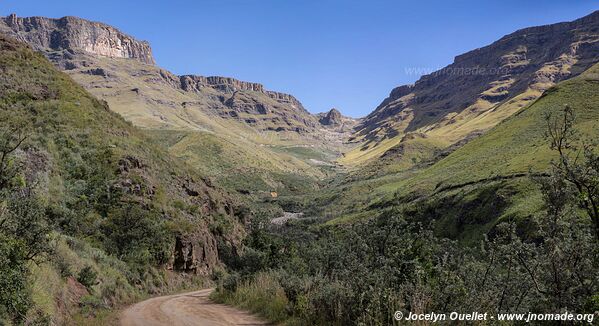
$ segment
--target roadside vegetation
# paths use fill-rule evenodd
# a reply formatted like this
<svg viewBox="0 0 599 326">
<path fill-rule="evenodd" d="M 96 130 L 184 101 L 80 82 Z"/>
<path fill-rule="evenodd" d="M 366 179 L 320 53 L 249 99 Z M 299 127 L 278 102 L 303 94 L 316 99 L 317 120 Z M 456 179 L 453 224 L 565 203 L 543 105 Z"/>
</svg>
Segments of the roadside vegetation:
<svg viewBox="0 0 599 326">
<path fill-rule="evenodd" d="M 248 236 L 246 253 L 228 263 L 232 273 L 221 280 L 215 299 L 251 310 L 275 321 L 290 324 L 345 324 L 387 325 L 395 323 L 393 313 L 398 310 L 420 313 L 450 311 L 473 311 L 494 313 L 531 311 L 553 313 L 567 311 L 592 313 L 599 310 L 599 234 L 595 233 L 596 206 L 592 204 L 599 194 L 597 183 L 599 172 L 596 148 L 581 139 L 573 128 L 573 110 L 567 106 L 560 114 L 547 117 L 550 147 L 559 153 L 546 175 L 531 177 L 541 196 L 543 209 L 529 218 L 526 233 L 513 221 L 505 221 L 493 227 L 481 241 L 468 247 L 454 240 L 433 234 L 439 219 L 423 220 L 410 205 L 396 205 L 375 218 L 343 226 L 323 226 L 303 221 L 291 223 L 284 229 L 257 228 Z"/>
<path fill-rule="evenodd" d="M 176 237 L 201 230 L 214 230 L 210 235 L 233 244 L 236 236 L 241 236 L 233 210 L 242 211 L 223 193 L 206 185 L 184 165 L 172 159 L 138 130 L 108 109 L 107 105 L 91 96 L 64 74 L 59 72 L 42 56 L 19 42 L 0 36 L 0 166 L 0 324 L 88 324 L 110 310 L 152 294 L 164 293 L 192 286 L 203 286 L 209 275 L 197 276 L 175 273 L 165 269 L 171 258 Z M 226 235 L 221 234 L 222 224 L 230 227 Z"/>
</svg>

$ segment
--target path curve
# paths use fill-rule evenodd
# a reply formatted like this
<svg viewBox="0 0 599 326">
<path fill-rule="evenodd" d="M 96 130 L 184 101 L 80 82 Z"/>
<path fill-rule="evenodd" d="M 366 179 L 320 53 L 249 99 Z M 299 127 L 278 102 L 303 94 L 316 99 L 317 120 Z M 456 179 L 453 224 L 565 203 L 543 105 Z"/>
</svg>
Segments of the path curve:
<svg viewBox="0 0 599 326">
<path fill-rule="evenodd" d="M 120 320 L 121 326 L 157 326 L 161 325 L 176 326 L 206 326 L 239 325 L 268 325 L 268 323 L 248 313 L 226 305 L 214 303 L 208 298 L 213 289 L 205 289 L 203 290 L 180 294 L 152 298 L 133 305 L 122 312 Z"/>
</svg>

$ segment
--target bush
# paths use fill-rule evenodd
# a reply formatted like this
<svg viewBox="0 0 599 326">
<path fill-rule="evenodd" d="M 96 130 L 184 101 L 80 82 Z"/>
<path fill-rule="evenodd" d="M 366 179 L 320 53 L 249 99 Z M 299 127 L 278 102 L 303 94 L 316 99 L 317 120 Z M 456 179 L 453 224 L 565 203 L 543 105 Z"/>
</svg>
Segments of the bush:
<svg viewBox="0 0 599 326">
<path fill-rule="evenodd" d="M 30 292 L 28 286 L 28 271 L 26 265 L 26 257 L 27 253 L 26 248 L 22 241 L 9 237 L 5 236 L 0 233 L 0 321 L 3 319 L 9 319 L 13 321 L 17 324 L 23 320 L 31 304 Z"/>
<path fill-rule="evenodd" d="M 123 207 L 118 207 L 111 210 L 107 218 L 102 225 L 102 232 L 104 236 L 104 243 L 105 247 L 108 252 L 124 259 L 126 261 L 138 266 L 158 265 L 166 263 L 170 256 L 169 249 L 171 238 L 167 230 L 164 220 L 154 211 L 141 208 L 138 204 L 131 203 Z"/>
<path fill-rule="evenodd" d="M 88 265 L 83 268 L 79 273 L 77 279 L 79 283 L 80 283 L 90 290 L 91 290 L 92 286 L 96 285 L 97 281 L 97 274 L 94 269 L 90 266 Z"/>
<path fill-rule="evenodd" d="M 228 274 L 224 279 L 222 283 L 222 286 L 225 291 L 231 292 L 235 292 L 237 289 L 238 283 L 239 285 L 240 278 L 238 274 Z"/>
<path fill-rule="evenodd" d="M 278 281 L 278 277 L 275 272 L 260 272 L 250 279 L 245 281 L 240 281 L 237 276 L 233 276 L 224 283 L 228 284 L 218 291 L 211 297 L 216 301 L 238 306 L 256 313 L 265 318 L 274 322 L 280 322 L 289 319 L 289 302 L 282 287 Z"/>
</svg>

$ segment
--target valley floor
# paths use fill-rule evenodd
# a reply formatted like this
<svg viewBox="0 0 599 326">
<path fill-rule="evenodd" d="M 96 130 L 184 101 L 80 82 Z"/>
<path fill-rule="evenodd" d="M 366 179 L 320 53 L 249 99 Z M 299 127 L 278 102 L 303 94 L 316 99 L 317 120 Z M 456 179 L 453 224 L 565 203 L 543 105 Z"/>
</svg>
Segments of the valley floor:
<svg viewBox="0 0 599 326">
<path fill-rule="evenodd" d="M 121 316 L 121 326 L 135 326 L 142 325 L 146 326 L 171 325 L 191 326 L 220 325 L 266 325 L 269 324 L 248 313 L 226 305 L 214 303 L 208 298 L 213 289 L 205 289 L 198 291 L 190 292 L 181 294 L 157 297 L 135 304 L 124 311 Z"/>
</svg>

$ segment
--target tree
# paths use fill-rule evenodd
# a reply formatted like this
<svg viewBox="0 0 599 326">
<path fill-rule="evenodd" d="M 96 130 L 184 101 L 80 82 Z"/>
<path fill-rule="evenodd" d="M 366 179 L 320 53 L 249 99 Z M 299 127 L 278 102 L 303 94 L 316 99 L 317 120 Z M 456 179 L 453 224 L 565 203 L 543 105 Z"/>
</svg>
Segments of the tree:
<svg viewBox="0 0 599 326">
<path fill-rule="evenodd" d="M 27 269 L 26 265 L 28 258 L 32 258 L 28 252 L 27 241 L 14 234 L 15 227 L 20 221 L 14 214 L 15 204 L 10 197 L 15 194 L 13 181 L 21 170 L 21 165 L 14 159 L 14 154 L 26 138 L 20 123 L 13 124 L 3 123 L 0 127 L 0 256 L 0 324 L 6 317 L 17 323 L 22 322 L 29 308 L 31 299 L 27 286 Z M 9 121 L 6 116 L 7 112 L 0 112 L 0 118 L 4 121 Z"/>
<path fill-rule="evenodd" d="M 170 244 L 170 238 L 167 228 L 157 212 L 150 209 L 145 209 L 136 203 L 126 203 L 121 207 L 117 207 L 110 211 L 107 217 L 102 224 L 101 229 L 104 236 L 104 243 L 107 251 L 128 262 L 136 262 L 142 264 L 162 264 L 166 263 L 169 257 L 168 249 Z"/>
<path fill-rule="evenodd" d="M 0 192 L 5 190 L 10 186 L 10 182 L 14 179 L 22 167 L 14 158 L 14 154 L 27 138 L 27 124 L 23 119 L 13 118 L 9 119 L 8 115 L 12 114 L 10 109 L 6 112 L 0 112 L 0 118 L 4 121 L 11 122 L 0 125 Z"/>
<path fill-rule="evenodd" d="M 552 162 L 553 170 L 555 175 L 573 185 L 578 194 L 577 199 L 580 205 L 586 212 L 593 224 L 596 240 L 599 241 L 599 155 L 597 155 L 594 144 L 587 142 L 578 143 L 578 134 L 574 127 L 575 116 L 572 108 L 567 105 L 563 108 L 561 116 L 555 117 L 551 114 L 547 115 L 546 119 L 548 128 L 547 135 L 550 141 L 550 148 L 558 152 L 559 156 L 558 160 Z"/>
</svg>

